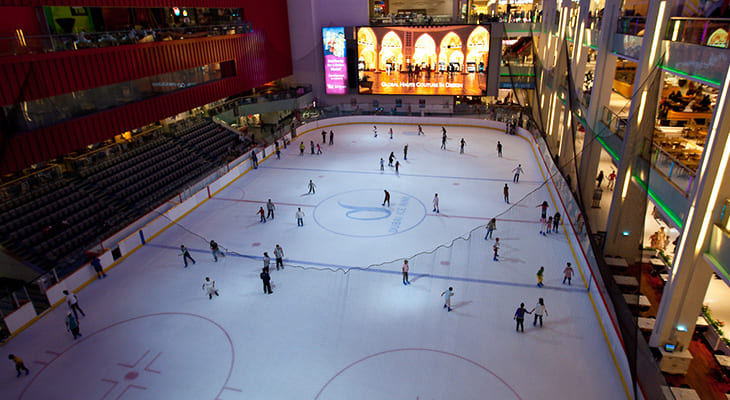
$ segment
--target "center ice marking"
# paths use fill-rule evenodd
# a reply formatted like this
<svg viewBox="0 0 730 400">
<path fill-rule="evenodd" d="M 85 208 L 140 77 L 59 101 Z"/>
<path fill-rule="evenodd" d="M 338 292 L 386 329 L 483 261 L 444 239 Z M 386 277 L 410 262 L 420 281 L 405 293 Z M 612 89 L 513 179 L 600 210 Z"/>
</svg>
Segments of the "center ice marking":
<svg viewBox="0 0 730 400">
<path fill-rule="evenodd" d="M 345 236 L 356 237 L 380 237 L 393 235 L 408 231 L 419 225 L 426 216 L 426 208 L 422 202 L 416 198 L 405 193 L 390 190 L 390 205 L 383 206 L 384 191 L 379 189 L 365 189 L 340 193 L 327 198 L 317 205 L 313 213 L 314 220 L 320 227 L 331 232 Z"/>
</svg>

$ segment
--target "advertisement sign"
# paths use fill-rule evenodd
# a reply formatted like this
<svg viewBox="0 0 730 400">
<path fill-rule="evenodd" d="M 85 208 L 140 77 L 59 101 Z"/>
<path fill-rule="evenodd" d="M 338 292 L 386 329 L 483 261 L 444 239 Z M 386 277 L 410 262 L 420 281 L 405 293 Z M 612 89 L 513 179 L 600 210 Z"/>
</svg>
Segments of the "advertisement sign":
<svg viewBox="0 0 730 400">
<path fill-rule="evenodd" d="M 346 94 L 348 77 L 347 73 L 346 50 L 346 45 L 344 27 L 323 27 L 322 31 L 324 55 L 324 68 L 325 74 L 326 94 Z"/>
<path fill-rule="evenodd" d="M 486 87 L 486 75 L 489 53 L 490 33 L 485 26 L 450 25 L 446 26 L 412 26 L 358 27 L 357 32 L 358 54 L 358 94 L 435 95 L 464 95 L 481 96 Z"/>
</svg>

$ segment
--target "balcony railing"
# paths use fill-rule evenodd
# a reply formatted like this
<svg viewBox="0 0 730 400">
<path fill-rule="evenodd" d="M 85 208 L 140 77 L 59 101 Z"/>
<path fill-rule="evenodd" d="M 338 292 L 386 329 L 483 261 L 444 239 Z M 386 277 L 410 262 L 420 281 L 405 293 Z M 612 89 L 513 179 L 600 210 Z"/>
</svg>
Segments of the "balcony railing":
<svg viewBox="0 0 730 400">
<path fill-rule="evenodd" d="M 654 169 L 666 177 L 685 197 L 689 196 L 690 191 L 696 172 L 686 166 L 680 161 L 665 151 L 654 142 L 652 146 L 651 164 Z"/>
<path fill-rule="evenodd" d="M 56 34 L 40 36 L 21 36 L 0 38 L 0 56 L 8 56 L 45 53 L 92 48 L 97 48 L 164 41 L 189 39 L 214 36 L 229 35 L 251 32 L 253 28 L 248 21 L 236 24 L 182 27 L 173 28 L 99 32 L 83 32 L 68 34 Z"/>
<path fill-rule="evenodd" d="M 622 118 L 608 108 L 604 106 L 601 117 L 602 122 L 604 122 L 611 132 L 623 139 L 626 129 L 627 123 L 627 119 Z"/>
<path fill-rule="evenodd" d="M 730 19 L 724 18 L 692 18 L 676 17 L 670 19 L 667 25 L 667 30 L 663 39 L 675 42 L 680 42 L 705 46 L 725 48 L 729 48 L 728 32 L 730 32 Z M 643 36 L 646 25 L 646 17 L 640 16 L 633 17 L 623 17 L 619 18 L 617 26 L 617 33 L 638 36 Z"/>
</svg>

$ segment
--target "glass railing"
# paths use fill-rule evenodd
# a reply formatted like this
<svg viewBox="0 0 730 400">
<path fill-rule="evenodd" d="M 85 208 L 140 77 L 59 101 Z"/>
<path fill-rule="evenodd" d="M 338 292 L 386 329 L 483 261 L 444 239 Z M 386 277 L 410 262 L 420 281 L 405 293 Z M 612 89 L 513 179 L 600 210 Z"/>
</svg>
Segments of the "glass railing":
<svg viewBox="0 0 730 400">
<path fill-rule="evenodd" d="M 630 17 L 619 17 L 617 24 L 617 33 L 632 35 L 637 36 L 643 36 L 645 28 L 646 21 L 646 17 L 642 16 L 632 16 Z"/>
<path fill-rule="evenodd" d="M 618 136 L 623 140 L 626 129 L 627 123 L 627 119 L 619 117 L 619 116 L 608 108 L 604 106 L 602 112 L 601 116 L 601 120 L 609 129 L 612 132 Z"/>
<path fill-rule="evenodd" d="M 724 48 L 728 48 L 730 44 L 729 36 L 730 28 L 730 19 L 724 18 L 693 18 L 675 17 L 668 20 L 666 33 L 663 39 L 674 42 L 680 42 L 705 46 Z M 620 17 L 617 26 L 617 33 L 635 36 L 643 36 L 646 24 L 646 17 L 640 16 Z"/>
<path fill-rule="evenodd" d="M 679 190 L 685 197 L 689 196 L 690 190 L 696 174 L 696 172 L 688 167 L 668 153 L 655 143 L 652 143 L 651 165 L 654 169 L 659 172 Z"/>
<path fill-rule="evenodd" d="M 7 56 L 44 53 L 75 50 L 80 49 L 110 47 L 123 45 L 198 38 L 205 37 L 247 33 L 252 31 L 252 26 L 248 21 L 235 24 L 199 26 L 122 31 L 96 32 L 83 32 L 67 34 L 56 34 L 40 36 L 25 36 L 0 38 L 0 56 Z"/>
</svg>

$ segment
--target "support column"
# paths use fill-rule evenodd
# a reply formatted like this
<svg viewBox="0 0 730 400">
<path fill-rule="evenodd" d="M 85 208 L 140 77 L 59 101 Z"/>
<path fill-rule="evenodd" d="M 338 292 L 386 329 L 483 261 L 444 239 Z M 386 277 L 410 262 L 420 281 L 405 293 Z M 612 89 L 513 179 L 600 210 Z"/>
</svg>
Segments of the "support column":
<svg viewBox="0 0 730 400">
<path fill-rule="evenodd" d="M 708 251 L 710 234 L 713 224 L 719 222 L 726 199 L 730 197 L 730 174 L 728 168 L 730 157 L 730 99 L 728 99 L 730 82 L 730 68 L 728 68 L 713 116 L 702 159 L 697 176 L 697 182 L 691 195 L 690 206 L 679 243 L 679 249 L 673 265 L 673 274 L 664 291 L 658 312 L 655 328 L 650 339 L 650 345 L 660 347 L 666 344 L 675 344 L 679 350 L 687 350 L 713 271 L 702 256 Z M 667 369 L 671 360 L 676 356 L 667 353 L 668 362 L 660 364 L 660 368 Z M 686 370 L 673 373 L 685 373 Z"/>
<path fill-rule="evenodd" d="M 591 2 L 590 0 L 582 0 L 579 5 L 579 13 L 573 37 L 574 39 L 573 52 L 571 56 L 571 70 L 573 75 L 574 85 L 579 96 L 582 96 L 585 77 L 588 49 L 584 48 L 583 44 L 585 37 L 585 33 Z"/>
<path fill-rule="evenodd" d="M 662 56 L 662 42 L 669 17 L 668 9 L 670 4 L 668 0 L 651 0 L 648 7 L 646 26 L 654 28 L 645 32 L 634 81 L 633 94 L 617 172 L 617 177 L 610 208 L 605 245 L 604 254 L 621 255 L 630 263 L 640 261 L 647 197 L 645 191 L 640 185 L 646 186 L 649 178 L 649 161 L 653 134 L 656 122 L 656 113 L 661 86 L 661 71 L 657 66 Z"/>
</svg>

